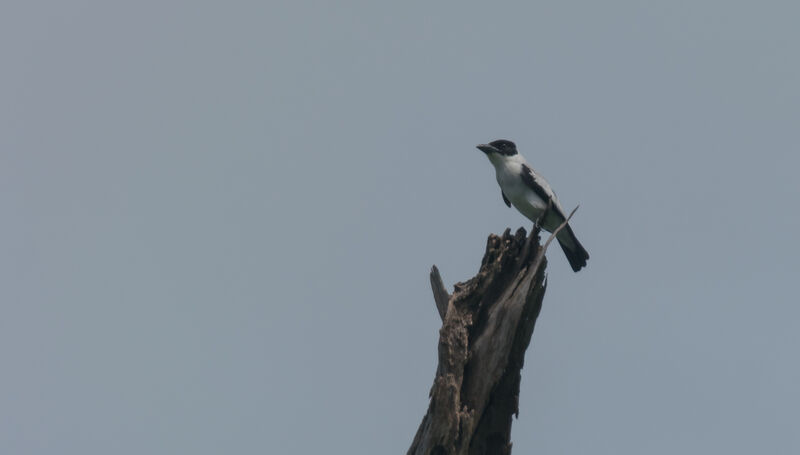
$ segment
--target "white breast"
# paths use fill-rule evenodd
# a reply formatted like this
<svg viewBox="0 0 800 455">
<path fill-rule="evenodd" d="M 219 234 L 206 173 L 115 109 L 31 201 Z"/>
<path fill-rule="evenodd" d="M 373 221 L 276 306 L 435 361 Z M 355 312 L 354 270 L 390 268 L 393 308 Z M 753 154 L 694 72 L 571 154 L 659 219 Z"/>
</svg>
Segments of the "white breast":
<svg viewBox="0 0 800 455">
<path fill-rule="evenodd" d="M 515 208 L 532 221 L 536 221 L 541 214 L 547 207 L 547 201 L 543 200 L 532 190 L 525 184 L 521 176 L 523 162 L 518 160 L 507 160 L 509 159 L 494 163 L 496 171 L 496 178 L 503 192 Z"/>
</svg>

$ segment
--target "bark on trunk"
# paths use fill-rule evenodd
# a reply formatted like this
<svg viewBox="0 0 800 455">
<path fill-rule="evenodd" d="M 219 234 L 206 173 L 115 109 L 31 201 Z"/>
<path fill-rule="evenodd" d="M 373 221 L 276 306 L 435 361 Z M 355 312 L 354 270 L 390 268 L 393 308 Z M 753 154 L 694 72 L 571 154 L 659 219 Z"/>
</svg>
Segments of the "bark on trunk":
<svg viewBox="0 0 800 455">
<path fill-rule="evenodd" d="M 549 243 L 540 246 L 538 229 L 527 238 L 524 228 L 513 234 L 505 230 L 502 236 L 490 235 L 478 275 L 465 282 L 455 284 L 452 296 L 445 288 L 435 265 L 431 272 L 431 282 L 436 306 L 443 321 L 438 347 L 438 365 L 430 396 L 430 404 L 408 453 L 418 455 L 490 454 L 495 455 L 511 454 L 510 435 L 513 415 L 517 415 L 521 370 L 546 288 L 544 251 Z"/>
</svg>

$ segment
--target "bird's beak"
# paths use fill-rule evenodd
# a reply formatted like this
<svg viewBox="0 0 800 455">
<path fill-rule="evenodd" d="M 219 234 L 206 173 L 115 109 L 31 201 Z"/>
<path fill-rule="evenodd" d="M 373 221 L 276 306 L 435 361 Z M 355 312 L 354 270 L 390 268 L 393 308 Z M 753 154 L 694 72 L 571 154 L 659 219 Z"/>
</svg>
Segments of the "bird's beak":
<svg viewBox="0 0 800 455">
<path fill-rule="evenodd" d="M 498 150 L 494 147 L 488 144 L 480 144 L 476 146 L 479 150 L 480 150 L 488 155 L 488 154 L 498 152 Z"/>
</svg>

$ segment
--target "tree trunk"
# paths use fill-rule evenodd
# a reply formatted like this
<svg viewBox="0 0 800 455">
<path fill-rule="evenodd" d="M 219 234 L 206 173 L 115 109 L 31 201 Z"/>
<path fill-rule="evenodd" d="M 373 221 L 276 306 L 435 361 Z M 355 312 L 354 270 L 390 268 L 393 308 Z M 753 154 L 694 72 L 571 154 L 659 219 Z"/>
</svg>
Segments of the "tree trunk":
<svg viewBox="0 0 800 455">
<path fill-rule="evenodd" d="M 453 295 L 448 295 L 435 265 L 431 272 L 431 283 L 437 308 L 443 321 L 438 347 L 438 365 L 430 396 L 429 407 L 407 454 L 424 455 L 488 454 L 495 455 L 511 454 L 510 434 L 513 415 L 518 415 L 518 399 L 524 355 L 530 341 L 545 291 L 545 267 L 544 252 L 549 242 L 540 247 L 538 229 L 527 238 L 525 230 L 520 228 L 513 236 L 508 229 L 500 236 L 490 235 L 478 275 L 465 282 L 455 284 Z"/>
</svg>

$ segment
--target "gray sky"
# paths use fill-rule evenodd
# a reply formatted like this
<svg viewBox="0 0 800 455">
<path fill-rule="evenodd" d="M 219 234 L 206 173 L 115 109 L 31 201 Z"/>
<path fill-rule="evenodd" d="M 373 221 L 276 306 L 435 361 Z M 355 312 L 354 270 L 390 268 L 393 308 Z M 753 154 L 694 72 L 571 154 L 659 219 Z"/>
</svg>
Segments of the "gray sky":
<svg viewBox="0 0 800 455">
<path fill-rule="evenodd" d="M 488 233 L 530 224 L 502 202 L 491 166 L 474 144 L 500 138 L 511 139 L 557 191 L 567 211 L 581 203 L 572 225 L 592 256 L 587 269 L 574 275 L 557 247 L 550 251 L 549 288 L 523 371 L 520 416 L 512 430 L 515 452 L 557 454 L 800 453 L 800 310 L 798 303 L 800 120 L 800 3 L 785 1 L 733 1 L 399 2 L 11 1 L 0 6 L 0 248 L 0 454 L 405 453 L 424 413 L 435 368 L 439 321 L 426 280 L 430 264 L 438 264 L 449 287 L 477 272 Z"/>
</svg>

